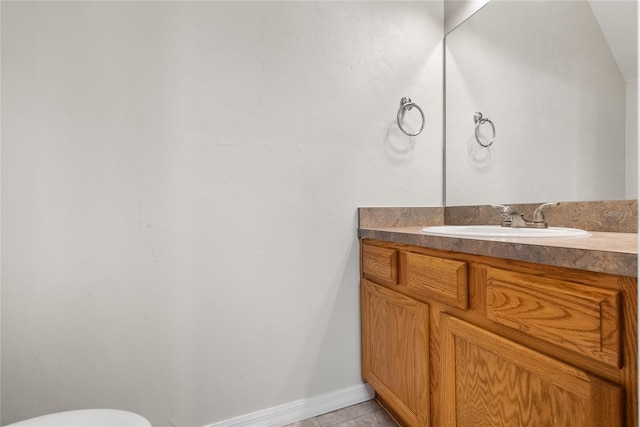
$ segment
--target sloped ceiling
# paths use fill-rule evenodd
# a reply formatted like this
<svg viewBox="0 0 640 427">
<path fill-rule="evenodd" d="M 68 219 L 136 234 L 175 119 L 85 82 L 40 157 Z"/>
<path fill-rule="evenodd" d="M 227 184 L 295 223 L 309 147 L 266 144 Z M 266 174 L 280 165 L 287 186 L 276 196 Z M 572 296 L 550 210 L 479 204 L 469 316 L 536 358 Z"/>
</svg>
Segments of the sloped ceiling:
<svg viewBox="0 0 640 427">
<path fill-rule="evenodd" d="M 617 62 L 623 76 L 628 81 L 632 81 L 637 79 L 637 62 L 638 45 L 637 41 L 638 35 L 637 31 L 638 17 L 638 2 L 633 0 L 590 0 L 589 2 L 606 40 Z"/>
</svg>

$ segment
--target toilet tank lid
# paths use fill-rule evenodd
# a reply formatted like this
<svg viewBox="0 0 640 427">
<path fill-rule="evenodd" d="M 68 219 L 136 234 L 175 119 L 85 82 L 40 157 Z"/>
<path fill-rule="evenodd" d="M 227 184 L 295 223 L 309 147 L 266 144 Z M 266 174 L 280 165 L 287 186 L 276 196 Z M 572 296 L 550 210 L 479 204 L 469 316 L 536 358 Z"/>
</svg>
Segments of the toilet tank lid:
<svg viewBox="0 0 640 427">
<path fill-rule="evenodd" d="M 6 427 L 151 427 L 149 421 L 137 414 L 126 411 L 110 409 L 87 409 L 83 410 L 78 410 L 54 413 L 25 420 L 15 423 L 4 426 Z"/>
</svg>

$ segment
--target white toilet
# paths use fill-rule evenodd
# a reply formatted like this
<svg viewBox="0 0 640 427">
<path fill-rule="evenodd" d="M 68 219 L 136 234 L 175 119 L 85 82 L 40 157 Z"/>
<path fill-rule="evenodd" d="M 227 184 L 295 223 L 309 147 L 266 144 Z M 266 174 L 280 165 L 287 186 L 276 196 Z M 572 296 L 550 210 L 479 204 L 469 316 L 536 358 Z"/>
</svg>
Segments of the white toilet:
<svg viewBox="0 0 640 427">
<path fill-rule="evenodd" d="M 151 427 L 149 421 L 137 414 L 125 411 L 109 409 L 86 409 L 54 413 L 25 420 L 4 426 L 5 427 Z"/>
</svg>

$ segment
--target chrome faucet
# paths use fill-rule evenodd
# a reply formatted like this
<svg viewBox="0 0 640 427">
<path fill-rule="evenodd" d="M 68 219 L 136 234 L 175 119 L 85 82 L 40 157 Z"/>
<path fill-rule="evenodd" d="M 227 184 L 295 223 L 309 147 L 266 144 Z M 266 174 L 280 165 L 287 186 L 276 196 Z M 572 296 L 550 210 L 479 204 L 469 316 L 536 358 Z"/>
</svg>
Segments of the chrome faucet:
<svg viewBox="0 0 640 427">
<path fill-rule="evenodd" d="M 502 209 L 501 215 L 502 219 L 501 227 L 524 228 L 547 228 L 548 226 L 543 211 L 545 207 L 552 206 L 556 206 L 560 203 L 546 203 L 542 204 L 535 209 L 532 220 L 528 221 L 523 215 L 510 206 L 500 205 L 491 205 L 493 207 Z"/>
</svg>

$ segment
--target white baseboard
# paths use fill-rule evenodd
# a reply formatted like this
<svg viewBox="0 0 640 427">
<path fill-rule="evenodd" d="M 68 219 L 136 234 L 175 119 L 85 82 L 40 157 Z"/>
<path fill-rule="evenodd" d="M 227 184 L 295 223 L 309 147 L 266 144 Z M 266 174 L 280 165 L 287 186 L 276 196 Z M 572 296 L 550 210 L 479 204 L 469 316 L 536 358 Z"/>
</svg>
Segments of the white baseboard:
<svg viewBox="0 0 640 427">
<path fill-rule="evenodd" d="M 205 427 L 279 427 L 327 413 L 369 400 L 375 397 L 375 391 L 367 384 L 361 384 L 318 396 L 299 400 L 212 424 Z"/>
</svg>

